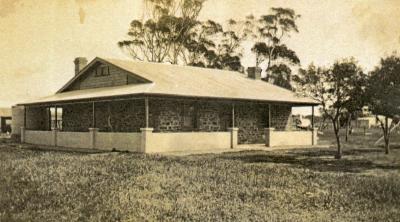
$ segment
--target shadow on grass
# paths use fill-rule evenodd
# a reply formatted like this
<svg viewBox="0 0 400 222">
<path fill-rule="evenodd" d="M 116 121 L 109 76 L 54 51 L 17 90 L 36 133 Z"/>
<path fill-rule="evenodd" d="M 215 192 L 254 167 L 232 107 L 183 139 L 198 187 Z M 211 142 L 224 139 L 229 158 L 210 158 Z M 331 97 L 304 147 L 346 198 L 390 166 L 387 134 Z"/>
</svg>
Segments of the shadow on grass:
<svg viewBox="0 0 400 222">
<path fill-rule="evenodd" d="M 294 155 L 299 155 L 307 157 L 322 157 L 327 156 L 331 157 L 335 155 L 336 153 L 336 148 L 333 148 L 329 150 L 323 149 L 325 150 L 308 150 L 299 152 L 299 150 L 289 151 L 288 150 L 287 154 Z M 343 153 L 344 156 L 355 155 L 365 154 L 372 153 L 377 153 L 382 152 L 385 150 L 378 148 L 353 148 L 355 149 L 348 150 L 344 150 Z"/>
<path fill-rule="evenodd" d="M 400 165 L 392 164 L 378 164 L 369 160 L 361 159 L 346 159 L 346 156 L 357 155 L 363 153 L 372 153 L 381 152 L 381 149 L 356 149 L 343 152 L 344 157 L 339 160 L 333 159 L 336 150 L 324 150 L 300 152 L 295 151 L 291 152 L 290 151 L 284 154 L 276 154 L 269 152 L 261 152 L 253 153 L 246 151 L 242 153 L 230 154 L 230 155 L 221 157 L 221 158 L 242 161 L 246 163 L 269 163 L 288 164 L 294 168 L 303 168 L 321 172 L 346 172 L 359 173 L 368 170 L 376 169 L 389 170 L 400 170 Z"/>
<path fill-rule="evenodd" d="M 34 151 L 38 153 L 51 152 L 55 153 L 59 153 L 73 155 L 84 155 L 97 154 L 115 152 L 117 151 L 107 151 L 90 149 L 70 148 L 60 147 L 56 147 L 40 145 L 41 146 L 22 144 L 10 144 L 6 147 L 9 149 L 18 148 L 24 150 Z"/>
</svg>

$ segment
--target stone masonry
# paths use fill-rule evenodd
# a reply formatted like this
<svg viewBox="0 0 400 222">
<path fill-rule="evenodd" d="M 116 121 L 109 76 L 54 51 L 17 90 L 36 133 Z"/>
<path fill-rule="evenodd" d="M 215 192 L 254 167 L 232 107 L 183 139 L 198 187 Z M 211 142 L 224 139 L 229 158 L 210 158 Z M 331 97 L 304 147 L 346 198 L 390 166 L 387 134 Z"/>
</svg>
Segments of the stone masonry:
<svg viewBox="0 0 400 222">
<path fill-rule="evenodd" d="M 48 130 L 49 128 L 49 113 L 47 108 L 45 107 L 27 107 L 26 110 L 26 129 L 37 130 Z"/>
<path fill-rule="evenodd" d="M 83 132 L 87 132 L 90 127 L 91 127 L 92 123 L 92 105 L 88 103 L 83 103 L 85 104 L 80 104 L 66 105 L 62 106 L 62 111 L 63 109 L 62 116 L 62 127 L 63 131 Z"/>
<path fill-rule="evenodd" d="M 235 125 L 239 128 L 238 137 L 239 144 L 248 143 L 263 143 L 264 128 L 268 127 L 267 126 L 268 120 L 268 106 L 266 105 L 250 103 L 237 104 L 235 110 L 235 120 L 236 124 Z"/>
<path fill-rule="evenodd" d="M 292 119 L 291 115 L 292 113 L 291 108 L 292 110 L 291 106 L 285 105 L 275 105 L 271 106 L 271 123 L 272 127 L 276 130 L 282 131 L 287 130 L 291 130 L 292 126 Z"/>
<path fill-rule="evenodd" d="M 168 132 L 199 131 L 204 132 L 227 131 L 232 125 L 232 104 L 227 102 L 216 102 L 187 100 L 161 99 L 149 98 L 149 127 L 154 128 L 154 132 Z M 271 105 L 271 126 L 268 126 L 268 104 L 245 102 L 235 104 L 235 127 L 239 127 L 238 138 L 239 143 L 263 143 L 265 139 L 264 128 L 271 127 L 280 130 L 289 130 L 291 125 L 291 106 L 285 105 Z M 145 114 L 144 99 L 138 99 L 134 100 L 129 100 L 110 102 L 96 102 L 96 127 L 101 132 L 140 132 L 140 128 L 145 127 Z M 87 104 L 65 105 L 63 113 L 63 130 L 68 131 L 88 131 L 88 128 L 92 127 L 92 104 Z M 189 108 L 191 108 L 189 122 L 194 121 L 190 128 L 185 124 L 185 119 Z"/>
<path fill-rule="evenodd" d="M 291 107 L 286 105 L 271 105 L 271 126 L 268 125 L 268 104 L 250 103 L 241 103 L 236 105 L 235 125 L 239 128 L 238 139 L 240 144 L 247 143 L 264 143 L 265 141 L 264 129 L 268 127 L 276 128 L 274 129 L 278 130 L 290 130 L 291 122 Z"/>
<path fill-rule="evenodd" d="M 213 102 L 199 102 L 191 100 L 170 100 L 168 99 L 164 100 L 158 99 L 156 100 L 150 100 L 150 117 L 151 127 L 154 127 L 155 131 L 165 132 L 190 131 L 201 131 L 205 132 L 220 131 L 226 131 L 230 125 L 227 122 L 227 114 L 230 115 L 227 111 L 226 105 L 220 104 Z M 195 107 L 194 112 L 191 117 L 193 118 L 193 128 L 184 129 L 185 108 L 189 107 Z"/>
<path fill-rule="evenodd" d="M 127 101 L 105 102 L 95 102 L 95 119 L 96 123 L 94 127 L 99 128 L 99 132 L 140 132 L 140 128 L 144 127 L 145 123 L 144 116 L 144 105 L 142 100 L 125 100 Z M 74 131 L 83 132 L 88 131 L 89 128 L 93 127 L 92 104 L 90 103 L 85 104 L 65 105 L 63 108 L 63 131 Z"/>
<path fill-rule="evenodd" d="M 131 100 L 112 102 L 96 103 L 96 128 L 99 128 L 99 132 L 140 132 L 140 128 L 143 128 L 145 125 L 145 111 L 144 104 L 143 100 L 140 99 L 136 100 Z"/>
</svg>

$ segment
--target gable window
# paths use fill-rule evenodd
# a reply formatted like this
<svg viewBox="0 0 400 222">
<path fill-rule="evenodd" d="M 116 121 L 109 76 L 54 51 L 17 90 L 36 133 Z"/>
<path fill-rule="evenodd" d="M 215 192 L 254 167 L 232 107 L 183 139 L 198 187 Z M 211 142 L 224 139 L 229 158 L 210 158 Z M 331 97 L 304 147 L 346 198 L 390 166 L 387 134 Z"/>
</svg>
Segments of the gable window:
<svg viewBox="0 0 400 222">
<path fill-rule="evenodd" d="M 100 76 L 106 76 L 110 75 L 110 73 L 109 66 L 105 65 L 101 65 L 97 67 L 95 71 L 95 76 L 99 77 Z"/>
</svg>

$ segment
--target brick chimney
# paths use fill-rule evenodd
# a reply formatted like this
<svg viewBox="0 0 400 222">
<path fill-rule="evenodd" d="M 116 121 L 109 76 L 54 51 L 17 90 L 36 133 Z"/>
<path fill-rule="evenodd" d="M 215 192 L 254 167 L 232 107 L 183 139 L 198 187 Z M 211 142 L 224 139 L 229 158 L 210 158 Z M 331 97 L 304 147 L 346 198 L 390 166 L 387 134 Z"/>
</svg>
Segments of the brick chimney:
<svg viewBox="0 0 400 222">
<path fill-rule="evenodd" d="M 86 66 L 88 62 L 86 58 L 84 57 L 77 57 L 77 59 L 76 57 L 74 61 L 75 67 L 75 75 L 76 75 Z"/>
<path fill-rule="evenodd" d="M 259 80 L 261 79 L 261 75 L 262 69 L 259 67 L 248 67 L 247 69 L 247 73 L 249 78 Z"/>
</svg>

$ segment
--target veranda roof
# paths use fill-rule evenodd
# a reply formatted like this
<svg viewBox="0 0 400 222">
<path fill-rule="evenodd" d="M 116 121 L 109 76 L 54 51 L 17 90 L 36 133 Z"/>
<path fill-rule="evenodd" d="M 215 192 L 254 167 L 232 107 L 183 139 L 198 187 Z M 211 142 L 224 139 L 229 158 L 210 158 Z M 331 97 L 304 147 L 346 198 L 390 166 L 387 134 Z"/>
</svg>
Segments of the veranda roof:
<svg viewBox="0 0 400 222">
<path fill-rule="evenodd" d="M 56 93 L 56 94 L 23 104 L 26 105 L 31 104 L 46 103 L 70 101 L 92 99 L 108 97 L 136 95 L 140 94 L 147 95 L 156 95 L 186 97 L 209 98 L 237 100 L 251 100 L 271 102 L 290 103 L 296 105 L 318 105 L 318 102 L 312 99 L 298 96 L 292 91 L 273 85 L 264 81 L 252 79 L 241 73 L 237 72 L 205 68 L 155 63 L 131 61 L 112 59 L 96 58 L 75 77 Z M 138 76 L 146 80 L 147 83 L 136 84 L 71 91 L 63 92 L 69 85 L 78 80 L 79 76 L 84 74 L 86 69 L 97 62 L 107 63 L 120 68 L 130 73 L 134 76 Z"/>
</svg>

